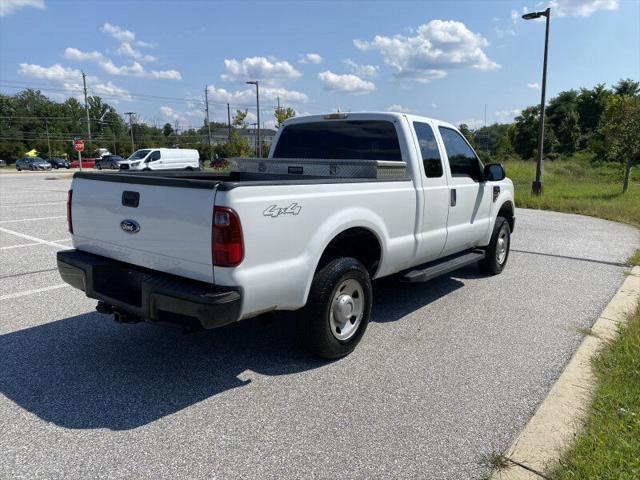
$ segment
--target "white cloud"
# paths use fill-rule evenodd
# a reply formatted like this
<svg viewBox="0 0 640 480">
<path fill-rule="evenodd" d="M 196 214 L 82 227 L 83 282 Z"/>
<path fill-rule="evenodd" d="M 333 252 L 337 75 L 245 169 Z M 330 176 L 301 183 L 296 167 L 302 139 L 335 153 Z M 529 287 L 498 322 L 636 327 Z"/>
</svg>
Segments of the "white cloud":
<svg viewBox="0 0 640 480">
<path fill-rule="evenodd" d="M 116 51 L 116 53 L 123 56 L 127 56 L 139 61 L 148 62 L 152 62 L 158 59 L 155 56 L 144 54 L 139 50 L 132 47 L 130 43 L 124 41 Z"/>
<path fill-rule="evenodd" d="M 322 56 L 316 53 L 306 53 L 308 54 L 304 54 L 300 55 L 300 60 L 299 58 L 298 63 L 305 64 L 311 63 L 314 64 L 321 64 L 324 60 Z"/>
<path fill-rule="evenodd" d="M 432 102 L 431 107 L 435 109 L 438 108 L 438 105 L 434 103 L 433 104 Z"/>
<path fill-rule="evenodd" d="M 516 116 L 520 115 L 522 109 L 514 109 L 510 110 L 496 111 L 495 116 L 499 123 L 509 123 L 513 121 Z"/>
<path fill-rule="evenodd" d="M 277 80 L 288 80 L 300 77 L 302 74 L 286 61 L 280 61 L 263 57 L 249 57 L 244 59 L 240 62 L 235 59 L 225 59 L 224 64 L 227 73 L 221 75 L 222 80 L 232 81 L 262 80 L 267 82 L 271 82 Z"/>
<path fill-rule="evenodd" d="M 105 23 L 101 29 L 104 33 L 108 33 L 114 38 L 122 42 L 126 42 L 130 43 L 135 41 L 136 35 L 132 32 L 128 30 L 123 29 L 118 26 L 112 25 L 109 23 Z"/>
<path fill-rule="evenodd" d="M 0 17 L 6 16 L 12 13 L 25 7 L 33 7 L 42 10 L 46 9 L 46 6 L 44 0 L 0 0 Z"/>
<path fill-rule="evenodd" d="M 49 67 L 45 67 L 35 64 L 20 63 L 18 71 L 18 74 L 28 76 L 59 82 L 76 82 L 80 83 L 82 80 L 82 74 L 80 70 L 61 66 L 60 64 L 56 64 Z"/>
<path fill-rule="evenodd" d="M 540 84 L 536 82 L 537 83 L 527 83 L 527 87 L 531 89 L 538 90 L 540 90 Z"/>
<path fill-rule="evenodd" d="M 512 23 L 515 24 L 517 23 L 520 17 L 519 12 L 518 14 L 517 10 L 511 10 L 510 17 Z M 523 8 L 526 9 L 526 6 Z M 524 13 L 526 13 L 525 11 Z"/>
<path fill-rule="evenodd" d="M 376 89 L 375 84 L 370 81 L 364 80 L 357 76 L 352 74 L 336 74 L 328 70 L 318 74 L 318 77 L 324 85 L 325 89 L 329 91 L 356 94 L 370 93 Z"/>
<path fill-rule="evenodd" d="M 131 76 L 149 78 L 164 79 L 181 80 L 181 73 L 175 70 L 156 70 L 146 71 L 144 67 L 137 61 L 133 61 L 130 65 L 125 65 L 119 66 L 115 65 L 113 61 L 101 53 L 96 51 L 86 52 L 80 50 L 69 46 L 64 53 L 65 58 L 78 61 L 91 61 L 97 63 L 107 74 L 122 76 Z"/>
<path fill-rule="evenodd" d="M 210 85 L 208 89 L 211 101 L 225 103 L 251 105 L 255 103 L 256 96 L 254 88 L 247 88 L 242 90 L 230 91 L 223 88 L 218 88 Z M 286 103 L 306 103 L 308 100 L 308 96 L 300 91 L 290 90 L 280 87 L 264 87 L 260 86 L 260 93 L 261 100 L 273 102 L 279 97 L 281 102 Z"/>
<path fill-rule="evenodd" d="M 483 49 L 488 46 L 488 41 L 479 34 L 473 33 L 461 22 L 453 21 L 433 20 L 428 23 L 419 26 L 416 31 L 416 35 L 410 37 L 398 34 L 392 37 L 376 35 L 372 41 L 354 40 L 354 45 L 361 50 L 378 50 L 386 64 L 393 68 L 397 78 L 415 80 L 423 83 L 446 76 L 448 70 L 467 67 L 483 70 L 490 70 L 500 67 L 497 63 L 489 59 Z"/>
<path fill-rule="evenodd" d="M 456 122 L 453 123 L 458 126 L 464 124 L 472 130 L 475 130 L 484 126 L 484 122 L 482 119 L 468 118 L 469 119 L 460 120 Z"/>
<path fill-rule="evenodd" d="M 619 0 L 552 0 L 548 3 L 552 10 L 552 14 L 560 17 L 567 16 L 588 16 L 597 11 L 606 10 L 616 10 L 619 6 Z"/>
<path fill-rule="evenodd" d="M 169 106 L 161 106 L 160 111 L 163 117 L 163 122 L 175 123 L 176 122 L 185 126 L 190 127 L 190 124 L 196 119 L 204 121 L 205 115 L 202 110 L 195 110 L 179 111 Z"/>
<path fill-rule="evenodd" d="M 40 65 L 23 63 L 19 65 L 18 74 L 47 80 L 60 85 L 67 91 L 78 96 L 82 93 L 82 73 L 80 70 L 62 66 L 59 64 L 55 64 L 49 67 L 44 67 Z M 106 82 L 100 82 L 98 78 L 94 76 L 87 76 L 87 80 L 91 95 L 108 95 L 117 99 L 128 100 L 134 99 L 126 89 L 117 86 L 110 81 Z"/>
<path fill-rule="evenodd" d="M 411 111 L 410 109 L 401 105 L 397 104 L 394 104 L 389 106 L 386 110 L 390 112 L 403 113 L 410 113 Z"/>
<path fill-rule="evenodd" d="M 100 96 L 108 96 L 124 100 L 133 100 L 133 98 L 129 92 L 125 89 L 115 85 L 110 81 L 104 83 L 99 83 L 90 86 L 91 93 Z"/>
<path fill-rule="evenodd" d="M 346 59 L 341 62 L 349 67 L 352 73 L 361 77 L 376 77 L 378 73 L 379 67 L 375 65 L 358 64 L 349 58 Z"/>
</svg>

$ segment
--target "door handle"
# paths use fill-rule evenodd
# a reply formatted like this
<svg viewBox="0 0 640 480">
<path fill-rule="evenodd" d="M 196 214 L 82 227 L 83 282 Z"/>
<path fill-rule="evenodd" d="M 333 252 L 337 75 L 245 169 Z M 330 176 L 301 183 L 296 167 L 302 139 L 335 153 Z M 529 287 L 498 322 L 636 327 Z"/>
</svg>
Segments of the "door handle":
<svg viewBox="0 0 640 480">
<path fill-rule="evenodd" d="M 457 202 L 457 198 L 456 189 L 451 189 L 450 192 L 450 205 L 451 207 L 455 207 Z"/>
</svg>

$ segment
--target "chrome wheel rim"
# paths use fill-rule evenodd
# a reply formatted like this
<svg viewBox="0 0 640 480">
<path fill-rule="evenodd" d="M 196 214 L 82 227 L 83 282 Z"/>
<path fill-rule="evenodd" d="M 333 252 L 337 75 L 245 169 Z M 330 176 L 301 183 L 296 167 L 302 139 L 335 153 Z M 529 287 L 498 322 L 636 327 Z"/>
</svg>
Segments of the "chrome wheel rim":
<svg viewBox="0 0 640 480">
<path fill-rule="evenodd" d="M 509 239 L 508 232 L 506 226 L 503 226 L 500 231 L 497 241 L 496 252 L 496 256 L 498 264 L 502 265 L 505 261 L 507 256 L 509 244 Z"/>
<path fill-rule="evenodd" d="M 331 331 L 334 337 L 341 341 L 346 341 L 353 337 L 358 330 L 364 314 L 364 291 L 360 283 L 354 279 L 347 279 L 340 283 L 334 291 L 329 313 L 329 320 Z"/>
</svg>

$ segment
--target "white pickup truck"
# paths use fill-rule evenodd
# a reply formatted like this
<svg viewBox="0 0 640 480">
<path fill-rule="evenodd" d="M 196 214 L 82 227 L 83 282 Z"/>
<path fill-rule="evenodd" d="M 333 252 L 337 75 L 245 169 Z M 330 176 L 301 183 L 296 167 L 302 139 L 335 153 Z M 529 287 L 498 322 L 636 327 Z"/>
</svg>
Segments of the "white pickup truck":
<svg viewBox="0 0 640 480">
<path fill-rule="evenodd" d="M 515 218 L 513 185 L 500 164 L 483 165 L 464 137 L 451 124 L 419 116 L 391 113 L 340 113 L 289 119 L 278 132 L 267 159 L 233 159 L 231 172 L 199 172 L 75 173 L 68 199 L 68 219 L 74 250 L 57 252 L 58 270 L 65 281 L 98 301 L 97 310 L 123 322 L 146 321 L 180 326 L 186 329 L 212 328 L 273 311 L 298 310 L 308 348 L 324 358 L 339 358 L 351 352 L 362 338 L 372 313 L 372 280 L 398 273 L 405 281 L 421 282 L 476 262 L 489 274 L 499 274 L 506 265 Z"/>
</svg>

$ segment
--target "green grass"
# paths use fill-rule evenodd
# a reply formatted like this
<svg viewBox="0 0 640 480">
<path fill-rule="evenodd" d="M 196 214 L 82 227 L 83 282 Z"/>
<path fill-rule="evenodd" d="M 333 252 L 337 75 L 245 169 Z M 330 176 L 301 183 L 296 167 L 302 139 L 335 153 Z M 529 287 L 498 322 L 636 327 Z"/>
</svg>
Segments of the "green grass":
<svg viewBox="0 0 640 480">
<path fill-rule="evenodd" d="M 508 160 L 504 164 L 507 175 L 514 182 L 516 190 L 516 205 L 520 207 L 558 211 L 588 215 L 625 223 L 640 227 L 640 168 L 636 167 L 632 169 L 628 193 L 622 194 L 622 167 L 618 164 L 607 164 L 595 165 L 591 163 L 586 155 L 579 155 L 569 160 L 544 161 L 544 193 L 540 196 L 536 196 L 531 193 L 531 184 L 535 176 L 535 161 Z"/>
<path fill-rule="evenodd" d="M 636 250 L 633 256 L 629 259 L 628 263 L 633 266 L 640 266 L 640 249 Z"/>
<path fill-rule="evenodd" d="M 578 436 L 572 449 L 563 456 L 559 467 L 549 476 L 555 480 L 634 480 L 640 478 L 640 308 L 638 308 L 615 341 L 606 347 L 592 362 L 597 384 L 594 400 L 585 420 L 584 430 Z"/>
</svg>

